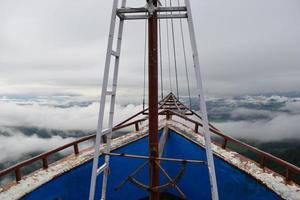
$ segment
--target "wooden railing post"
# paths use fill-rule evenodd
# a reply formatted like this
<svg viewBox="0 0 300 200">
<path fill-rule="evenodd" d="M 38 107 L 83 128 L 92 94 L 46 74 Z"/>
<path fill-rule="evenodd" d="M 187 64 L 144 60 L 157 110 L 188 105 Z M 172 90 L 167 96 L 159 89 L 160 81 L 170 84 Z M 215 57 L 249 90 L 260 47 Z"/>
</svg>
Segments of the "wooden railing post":
<svg viewBox="0 0 300 200">
<path fill-rule="evenodd" d="M 46 156 L 42 158 L 43 168 L 43 169 L 47 169 L 48 167 L 48 157 Z"/>
<path fill-rule="evenodd" d="M 18 182 L 22 179 L 21 175 L 21 171 L 20 168 L 16 168 L 15 170 L 15 174 L 16 182 Z"/>
<path fill-rule="evenodd" d="M 224 141 L 222 147 L 224 149 L 226 149 L 227 144 L 228 140 L 227 138 L 224 138 Z"/>
<path fill-rule="evenodd" d="M 287 167 L 286 169 L 286 173 L 285 178 L 288 183 L 291 179 L 291 172 Z"/>
<path fill-rule="evenodd" d="M 167 109 L 166 114 L 166 119 L 169 120 L 170 120 L 170 113 Z"/>
<path fill-rule="evenodd" d="M 195 133 L 198 133 L 198 127 L 199 127 L 197 123 L 195 123 L 195 131 L 194 129 Z"/>
<path fill-rule="evenodd" d="M 265 166 L 266 162 L 266 158 L 267 157 L 263 156 L 262 155 L 260 165 L 263 169 Z"/>
<path fill-rule="evenodd" d="M 76 143 L 72 146 L 74 147 L 74 151 L 75 155 L 79 154 L 79 152 L 78 143 Z"/>
<path fill-rule="evenodd" d="M 139 129 L 139 125 L 137 121 L 135 124 L 135 130 L 138 131 Z"/>
</svg>

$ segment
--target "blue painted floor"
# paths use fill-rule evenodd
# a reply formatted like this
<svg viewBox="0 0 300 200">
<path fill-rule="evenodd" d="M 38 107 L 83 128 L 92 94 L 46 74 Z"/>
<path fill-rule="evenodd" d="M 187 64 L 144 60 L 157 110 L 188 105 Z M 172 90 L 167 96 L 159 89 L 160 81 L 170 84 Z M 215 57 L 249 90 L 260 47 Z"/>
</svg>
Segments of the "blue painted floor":
<svg viewBox="0 0 300 200">
<path fill-rule="evenodd" d="M 263 185 L 259 184 L 256 180 L 228 164 L 220 159 L 215 157 L 215 165 L 218 183 L 219 195 L 221 200 L 231 200 L 238 199 L 245 200 L 249 199 L 254 200 L 267 200 L 280 199 L 277 195 Z M 53 180 L 40 187 L 31 193 L 22 198 L 24 200 L 83 200 L 88 199 L 92 162 L 88 162 Z M 123 187 L 117 191 L 113 190 L 145 161 L 144 160 L 120 157 L 111 157 L 110 165 L 111 169 L 108 183 L 107 200 L 133 199 L 131 200 L 140 199 L 148 196 L 148 193 L 138 188 L 128 181 Z M 211 199 L 210 192 L 207 166 L 202 164 L 187 164 L 183 175 L 178 184 L 189 200 L 200 199 L 207 200 Z M 164 157 L 181 158 L 189 159 L 206 160 L 205 150 L 200 147 L 187 140 L 175 133 L 171 131 L 165 146 Z M 143 155 L 148 155 L 148 138 L 144 138 L 138 141 L 114 151 L 114 152 Z M 177 174 L 181 165 L 180 163 L 172 163 L 164 161 L 162 165 L 166 170 L 173 179 Z M 134 177 L 145 184 L 148 184 L 148 169 L 147 167 Z M 99 175 L 97 183 L 96 199 L 100 199 L 101 185 L 102 177 Z M 171 188 L 166 191 L 178 196 L 178 194 L 175 189 Z M 167 181 L 161 173 L 161 184 Z M 103 163 L 103 157 L 99 162 Z"/>
</svg>

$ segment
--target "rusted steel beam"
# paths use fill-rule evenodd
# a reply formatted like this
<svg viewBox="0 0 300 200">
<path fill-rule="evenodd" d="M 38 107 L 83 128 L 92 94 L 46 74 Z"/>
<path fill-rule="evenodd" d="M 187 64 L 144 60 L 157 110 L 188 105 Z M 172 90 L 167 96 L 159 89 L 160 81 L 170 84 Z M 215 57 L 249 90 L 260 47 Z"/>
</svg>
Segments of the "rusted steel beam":
<svg viewBox="0 0 300 200">
<path fill-rule="evenodd" d="M 149 112 L 149 156 L 156 158 L 158 157 L 158 40 L 157 27 L 158 29 L 157 22 L 157 13 L 155 10 L 153 13 L 149 13 L 148 24 L 148 59 L 149 63 L 148 70 L 148 80 L 149 100 L 148 104 Z M 158 187 L 159 183 L 159 168 L 155 163 L 155 159 L 150 159 L 149 164 L 149 172 L 150 188 Z M 155 191 L 150 191 L 150 200 L 159 200 L 159 192 Z M 157 4 L 157 0 L 153 0 L 153 4 L 156 8 Z"/>
</svg>

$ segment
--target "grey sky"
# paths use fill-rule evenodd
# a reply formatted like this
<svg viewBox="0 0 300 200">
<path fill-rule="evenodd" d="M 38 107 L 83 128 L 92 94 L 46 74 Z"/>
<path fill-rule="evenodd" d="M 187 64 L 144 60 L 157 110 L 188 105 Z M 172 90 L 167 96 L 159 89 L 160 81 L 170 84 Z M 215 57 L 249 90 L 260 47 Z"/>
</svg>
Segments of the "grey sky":
<svg viewBox="0 0 300 200">
<path fill-rule="evenodd" d="M 29 93 L 76 92 L 89 95 L 99 95 L 98 85 L 101 84 L 112 1 L 94 0 L 0 0 L 0 93 Z M 287 91 L 299 90 L 300 80 L 300 2 L 296 0 L 249 0 L 245 1 L 237 0 L 192 0 L 193 13 L 204 81 L 204 86 L 209 95 L 216 96 L 262 92 Z M 120 74 L 120 94 L 127 94 L 132 91 L 142 95 L 143 53 L 143 22 L 128 22 L 125 27 Z M 185 78 L 182 65 L 182 58 L 179 58 L 180 72 L 180 87 L 185 88 Z M 131 6 L 144 5 L 144 1 L 136 0 L 128 0 Z M 194 76 L 190 60 L 189 65 L 190 76 Z M 165 72 L 167 64 L 165 58 L 164 62 Z M 164 84 L 167 85 L 166 77 Z"/>
</svg>

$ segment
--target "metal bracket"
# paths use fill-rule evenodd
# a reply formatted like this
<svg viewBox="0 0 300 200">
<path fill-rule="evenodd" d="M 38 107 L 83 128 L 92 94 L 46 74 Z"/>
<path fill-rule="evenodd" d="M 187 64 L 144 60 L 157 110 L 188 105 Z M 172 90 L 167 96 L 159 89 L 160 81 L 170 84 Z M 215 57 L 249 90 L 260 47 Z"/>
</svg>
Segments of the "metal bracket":
<svg viewBox="0 0 300 200">
<path fill-rule="evenodd" d="M 154 0 L 148 0 L 148 3 L 146 4 L 146 8 L 151 16 L 152 14 L 153 16 L 153 14 L 157 8 L 157 7 L 154 6 L 153 1 Z"/>
<path fill-rule="evenodd" d="M 148 11 L 151 16 L 152 16 L 155 11 L 157 10 L 158 6 L 163 6 L 162 5 L 161 2 L 158 0 L 147 0 L 147 3 L 145 7 Z M 158 5 L 157 7 L 156 5 L 155 7 L 154 2 Z"/>
<path fill-rule="evenodd" d="M 155 162 L 155 163 L 163 173 L 169 181 L 169 182 L 166 183 L 155 187 L 151 187 L 147 185 L 142 183 L 134 178 L 134 176 L 146 166 L 149 162 L 149 160 L 145 162 L 139 167 L 130 175 L 113 190 L 117 191 L 123 187 L 127 181 L 129 181 L 133 184 L 137 186 L 139 188 L 146 191 L 151 191 L 160 192 L 167 189 L 171 187 L 175 187 L 175 188 L 179 193 L 182 199 L 186 199 L 186 197 L 185 195 L 176 184 L 181 178 L 184 173 L 186 166 L 187 162 L 183 161 L 181 162 L 181 166 L 179 171 L 175 178 L 174 179 L 170 178 L 170 177 L 167 173 L 162 167 L 159 163 L 160 162 Z"/>
</svg>

